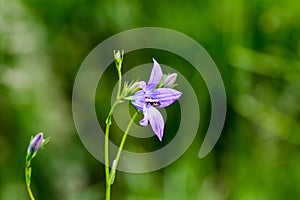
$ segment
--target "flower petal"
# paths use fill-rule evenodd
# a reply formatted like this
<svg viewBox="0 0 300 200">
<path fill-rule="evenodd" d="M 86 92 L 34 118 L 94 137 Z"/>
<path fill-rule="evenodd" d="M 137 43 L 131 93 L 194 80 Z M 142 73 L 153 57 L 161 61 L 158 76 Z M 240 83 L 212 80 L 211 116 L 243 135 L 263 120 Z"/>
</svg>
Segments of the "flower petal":
<svg viewBox="0 0 300 200">
<path fill-rule="evenodd" d="M 163 75 L 162 72 L 161 68 L 158 62 L 153 58 L 154 65 L 153 66 L 151 74 L 147 85 L 151 88 L 147 88 L 150 89 L 154 89 L 159 83 Z"/>
<path fill-rule="evenodd" d="M 136 83 L 138 84 L 140 88 L 144 89 L 146 86 L 146 85 L 145 81 L 140 81 Z"/>
<path fill-rule="evenodd" d="M 161 142 L 162 140 L 164 129 L 164 122 L 163 118 L 161 114 L 157 109 L 153 107 L 150 107 L 147 109 L 148 113 L 147 113 L 149 121 L 150 121 L 150 126 L 151 124 L 152 129 L 156 135 L 159 139 Z"/>
<path fill-rule="evenodd" d="M 136 108 L 143 111 L 143 108 L 145 104 L 144 99 L 145 98 L 144 95 L 145 97 L 144 93 L 146 93 L 142 90 L 141 90 L 139 91 L 138 91 L 133 95 L 132 100 L 133 100 L 132 103 Z"/>
<path fill-rule="evenodd" d="M 168 106 L 174 102 L 175 101 L 179 99 L 182 94 L 182 93 L 174 89 L 168 88 L 160 88 L 155 90 L 155 94 L 151 96 L 151 98 L 159 101 L 159 106 L 157 107 L 162 108 Z"/>
<path fill-rule="evenodd" d="M 142 111 L 143 110 L 143 106 L 145 105 L 144 101 L 143 101 L 135 100 L 137 101 L 133 101 L 132 104 L 138 109 Z"/>
<path fill-rule="evenodd" d="M 142 109 L 144 116 L 144 118 L 140 121 L 140 125 L 143 126 L 147 126 L 148 125 L 149 117 L 149 108 L 147 108 L 144 104 L 143 111 Z"/>
<path fill-rule="evenodd" d="M 140 91 L 135 92 L 132 98 L 132 100 L 136 101 L 137 100 L 144 100 L 144 98 L 145 92 L 142 90 L 138 90 Z"/>
<path fill-rule="evenodd" d="M 39 132 L 41 133 L 36 134 L 32 140 L 31 140 L 28 148 L 27 151 L 28 154 L 32 153 L 36 154 L 38 150 L 39 150 L 44 139 L 43 138 L 43 133 Z"/>
</svg>

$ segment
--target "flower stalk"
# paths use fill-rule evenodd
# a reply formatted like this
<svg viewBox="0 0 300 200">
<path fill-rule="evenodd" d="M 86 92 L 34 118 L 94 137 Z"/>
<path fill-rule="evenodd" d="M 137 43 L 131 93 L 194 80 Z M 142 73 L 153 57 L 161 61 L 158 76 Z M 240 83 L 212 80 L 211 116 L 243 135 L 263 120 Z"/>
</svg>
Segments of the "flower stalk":
<svg viewBox="0 0 300 200">
<path fill-rule="evenodd" d="M 109 200 L 110 198 L 110 190 L 111 186 L 110 181 L 109 162 L 109 145 L 108 147 L 109 139 L 109 133 L 111 122 L 112 115 L 115 107 L 121 102 L 117 100 L 113 105 L 111 108 L 109 113 L 106 119 L 106 123 L 105 138 L 105 167 L 106 185 L 106 200 Z"/>
<path fill-rule="evenodd" d="M 170 105 L 174 102 L 179 99 L 182 93 L 172 88 L 177 85 L 175 83 L 177 77 L 177 73 L 166 75 L 162 74 L 161 66 L 153 59 L 154 64 L 148 83 L 141 81 L 125 82 L 122 89 L 122 74 L 121 70 L 123 61 L 124 51 L 114 51 L 115 62 L 118 73 L 119 83 L 118 81 L 117 95 L 116 99 L 112 106 L 106 119 L 105 142 L 104 148 L 105 152 L 105 166 L 106 188 L 106 200 L 110 200 L 111 186 L 114 182 L 117 168 L 126 140 L 127 136 L 132 125 L 141 110 L 143 112 L 144 118 L 140 121 L 140 125 L 147 126 L 149 122 L 154 132 L 160 141 L 162 140 L 164 129 L 164 121 L 162 116 L 158 109 L 166 107 Z M 111 170 L 109 170 L 110 165 L 109 160 L 109 134 L 113 112 L 116 106 L 125 100 L 130 100 L 137 109 L 136 113 L 134 114 L 126 128 L 121 140 L 116 156 L 112 164 Z"/>
<path fill-rule="evenodd" d="M 120 157 L 122 151 L 128 134 L 131 127 L 134 121 L 138 115 L 139 114 L 139 110 L 138 112 L 137 110 L 131 119 L 128 125 L 127 126 L 121 141 L 116 157 L 113 163 L 110 177 L 110 184 L 112 185 L 114 181 L 115 177 L 116 170 Z"/>
<path fill-rule="evenodd" d="M 29 196 L 31 200 L 35 200 L 34 196 L 31 190 L 30 184 L 31 176 L 31 169 L 30 164 L 31 166 L 31 161 L 26 161 L 25 166 L 25 176 L 26 186 L 28 193 Z"/>
<path fill-rule="evenodd" d="M 50 141 L 50 139 L 49 137 L 45 139 L 44 140 L 43 133 L 37 133 L 31 140 L 27 150 L 25 165 L 25 178 L 26 186 L 28 193 L 29 196 L 31 200 L 35 200 L 34 196 L 31 190 L 30 183 L 31 185 L 31 171 L 32 173 L 31 162 L 34 157 L 35 157 L 39 150 L 44 148 L 46 144 Z"/>
<path fill-rule="evenodd" d="M 106 200 L 110 200 L 111 182 L 111 174 L 109 170 L 109 133 L 111 124 L 111 120 L 113 113 L 114 110 L 117 105 L 122 102 L 121 90 L 122 88 L 122 71 L 121 73 L 122 65 L 123 61 L 124 51 L 121 51 L 121 53 L 118 49 L 118 51 L 114 51 L 114 55 L 116 67 L 117 68 L 119 81 L 118 84 L 117 97 L 109 112 L 109 113 L 106 119 L 105 141 L 105 148 L 104 146 L 105 154 L 105 167 L 106 187 Z"/>
</svg>

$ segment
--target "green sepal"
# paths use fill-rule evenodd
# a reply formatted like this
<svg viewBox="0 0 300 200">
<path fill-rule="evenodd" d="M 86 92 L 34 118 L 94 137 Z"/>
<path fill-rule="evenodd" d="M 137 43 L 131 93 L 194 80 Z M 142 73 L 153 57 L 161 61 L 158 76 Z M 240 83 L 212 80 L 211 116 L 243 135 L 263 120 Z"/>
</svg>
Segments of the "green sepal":
<svg viewBox="0 0 300 200">
<path fill-rule="evenodd" d="M 46 145 L 50 142 L 51 137 L 48 137 L 44 139 L 41 145 L 40 149 L 44 149 Z"/>
</svg>

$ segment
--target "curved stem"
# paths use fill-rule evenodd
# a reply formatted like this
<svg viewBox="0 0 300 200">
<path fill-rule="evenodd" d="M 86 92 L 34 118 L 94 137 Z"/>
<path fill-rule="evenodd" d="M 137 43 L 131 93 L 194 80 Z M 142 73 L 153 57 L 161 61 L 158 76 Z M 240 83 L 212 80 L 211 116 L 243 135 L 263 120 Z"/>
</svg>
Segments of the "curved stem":
<svg viewBox="0 0 300 200">
<path fill-rule="evenodd" d="M 120 157 L 122 151 L 127 137 L 129 131 L 135 119 L 138 115 L 139 111 L 138 112 L 137 110 L 131 119 L 128 125 L 127 126 L 121 141 L 117 154 L 115 160 L 114 159 L 115 165 L 113 167 L 112 172 L 110 178 L 110 182 L 112 185 L 113 179 L 114 179 L 116 170 Z"/>
<path fill-rule="evenodd" d="M 27 185 L 27 189 L 29 196 L 31 200 L 35 200 L 35 199 L 31 190 L 30 185 Z"/>
</svg>

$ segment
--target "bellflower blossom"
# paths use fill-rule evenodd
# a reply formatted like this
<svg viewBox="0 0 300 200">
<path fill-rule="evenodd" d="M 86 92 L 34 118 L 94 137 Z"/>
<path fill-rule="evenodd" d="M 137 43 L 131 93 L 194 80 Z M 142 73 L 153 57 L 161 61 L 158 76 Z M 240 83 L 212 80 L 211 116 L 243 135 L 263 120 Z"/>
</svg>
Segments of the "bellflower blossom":
<svg viewBox="0 0 300 200">
<path fill-rule="evenodd" d="M 143 112 L 144 118 L 140 121 L 140 125 L 147 126 L 149 121 L 154 132 L 161 142 L 163 137 L 164 127 L 164 122 L 163 118 L 161 114 L 156 108 L 163 108 L 168 106 L 175 101 L 179 99 L 182 93 L 174 89 L 170 88 L 175 82 L 177 76 L 176 72 L 170 75 L 163 75 L 161 68 L 158 62 L 154 58 L 153 60 L 154 64 L 149 80 L 147 84 L 143 81 L 138 82 L 142 90 L 137 91 L 132 98 L 133 102 L 132 103 L 135 107 Z"/>
</svg>

